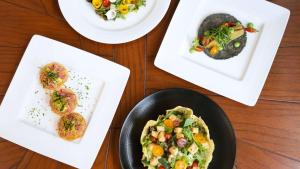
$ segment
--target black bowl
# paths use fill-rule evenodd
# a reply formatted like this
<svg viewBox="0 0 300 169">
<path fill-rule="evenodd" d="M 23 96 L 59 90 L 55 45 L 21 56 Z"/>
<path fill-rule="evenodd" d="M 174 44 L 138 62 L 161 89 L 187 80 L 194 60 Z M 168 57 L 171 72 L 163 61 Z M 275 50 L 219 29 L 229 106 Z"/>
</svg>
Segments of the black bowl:
<svg viewBox="0 0 300 169">
<path fill-rule="evenodd" d="M 159 115 L 165 113 L 166 109 L 171 109 L 179 105 L 191 108 L 196 116 L 201 116 L 209 128 L 210 134 L 215 144 L 215 149 L 213 154 L 213 158 L 208 168 L 211 169 L 232 169 L 234 164 L 236 152 L 236 144 L 234 131 L 230 123 L 223 110 L 214 102 L 206 96 L 195 91 L 184 89 L 164 89 L 148 96 L 138 103 L 131 111 L 127 117 L 122 127 L 119 141 L 120 159 L 121 165 L 123 169 L 142 169 L 144 168 L 141 162 L 142 154 L 142 147 L 140 143 L 140 137 L 143 129 L 147 121 L 151 119 L 156 120 Z"/>
</svg>

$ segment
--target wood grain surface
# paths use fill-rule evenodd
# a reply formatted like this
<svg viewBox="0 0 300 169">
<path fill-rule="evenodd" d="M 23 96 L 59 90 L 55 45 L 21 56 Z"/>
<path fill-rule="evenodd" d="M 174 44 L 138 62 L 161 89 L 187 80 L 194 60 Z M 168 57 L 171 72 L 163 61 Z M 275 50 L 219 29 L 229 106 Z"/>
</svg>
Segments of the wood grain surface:
<svg viewBox="0 0 300 169">
<path fill-rule="evenodd" d="M 28 43 L 33 34 L 39 34 L 71 45 L 90 52 L 125 66 L 131 70 L 131 75 L 115 116 L 94 164 L 92 169 L 120 169 L 118 140 L 122 124 L 128 113 L 136 103 L 146 96 L 161 89 L 176 87 L 189 88 L 206 94 L 223 108 L 233 125 L 237 138 L 237 155 L 235 168 L 240 169 L 300 169 L 300 0 L 273 0 L 272 2 L 287 8 L 291 10 L 291 16 L 284 36 L 259 100 L 255 107 L 249 107 L 223 97 L 160 70 L 153 65 L 154 60 L 162 40 L 178 4 L 180 0 L 172 0 L 169 10 L 158 26 L 146 35 L 132 42 L 116 45 L 101 44 L 87 39 L 76 32 L 70 27 L 61 14 L 56 0 L 28 0 L 24 1 L 12 0 L 0 0 L 0 103 L 3 98 Z M 0 138 L 0 169 L 73 169 L 71 167 L 31 151 Z"/>
</svg>

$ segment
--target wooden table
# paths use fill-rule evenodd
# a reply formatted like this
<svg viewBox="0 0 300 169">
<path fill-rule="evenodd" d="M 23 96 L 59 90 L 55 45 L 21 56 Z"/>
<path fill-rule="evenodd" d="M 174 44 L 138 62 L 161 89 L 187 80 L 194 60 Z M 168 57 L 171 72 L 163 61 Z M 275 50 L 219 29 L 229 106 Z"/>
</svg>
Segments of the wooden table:
<svg viewBox="0 0 300 169">
<path fill-rule="evenodd" d="M 288 26 L 269 75 L 258 102 L 255 107 L 249 107 L 238 103 L 201 88 L 158 69 L 152 64 L 179 0 L 173 0 L 167 14 L 158 26 L 148 34 L 132 42 L 118 45 L 110 45 L 93 42 L 75 32 L 64 19 L 55 0 L 28 0 L 24 1 L 14 0 L 0 0 L 0 103 L 3 98 L 25 49 L 32 35 L 39 34 L 55 39 L 101 56 L 127 67 L 131 70 L 131 75 L 116 114 L 93 166 L 94 169 L 120 169 L 118 154 L 118 142 L 120 130 L 125 117 L 137 102 L 146 96 L 160 89 L 175 87 L 189 88 L 206 94 L 220 105 L 228 115 L 234 127 L 237 138 L 237 155 L 235 167 L 239 169 L 300 169 L 300 0 L 273 0 L 273 2 L 291 10 L 291 15 Z M 66 169 L 71 167 L 33 152 L 0 138 L 0 169 Z M 245 1 L 246 4 L 252 1 Z"/>
</svg>

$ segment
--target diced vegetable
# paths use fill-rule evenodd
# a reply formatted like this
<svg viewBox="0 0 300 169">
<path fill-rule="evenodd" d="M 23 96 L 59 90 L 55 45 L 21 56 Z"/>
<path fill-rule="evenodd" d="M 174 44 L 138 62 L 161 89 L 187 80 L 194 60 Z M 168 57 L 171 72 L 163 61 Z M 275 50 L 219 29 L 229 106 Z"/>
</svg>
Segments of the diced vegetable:
<svg viewBox="0 0 300 169">
<path fill-rule="evenodd" d="M 173 128 L 174 126 L 173 125 L 173 121 L 169 119 L 167 119 L 164 121 L 164 125 L 169 128 Z"/>
<path fill-rule="evenodd" d="M 210 50 L 210 54 L 212 55 L 216 55 L 218 52 L 218 47 L 217 46 L 213 46 Z"/>
<path fill-rule="evenodd" d="M 194 140 L 199 143 L 202 144 L 207 142 L 206 138 L 201 134 L 194 134 Z"/>
<path fill-rule="evenodd" d="M 177 126 L 174 130 L 175 133 L 181 133 L 182 132 L 182 128 L 178 127 Z"/>
<path fill-rule="evenodd" d="M 165 132 L 163 131 L 161 132 L 159 132 L 158 136 L 158 140 L 161 142 L 165 142 L 166 140 L 165 136 Z"/>
<path fill-rule="evenodd" d="M 189 146 L 188 150 L 191 154 L 195 154 L 198 150 L 198 146 L 194 143 L 192 143 L 190 147 Z"/>
<path fill-rule="evenodd" d="M 169 133 L 167 133 L 166 132 L 165 137 L 167 140 L 171 138 L 173 136 Z"/>
<path fill-rule="evenodd" d="M 186 164 L 183 160 L 179 160 L 175 162 L 175 169 L 186 169 Z"/>
<path fill-rule="evenodd" d="M 152 157 L 154 158 L 150 159 L 150 165 L 153 166 L 157 166 L 159 162 L 157 157 Z"/>
<path fill-rule="evenodd" d="M 169 148 L 169 152 L 173 155 L 177 155 L 178 151 L 178 148 L 174 146 L 173 146 Z"/>
<path fill-rule="evenodd" d="M 162 126 L 157 126 L 157 130 L 158 132 L 165 131 L 165 128 Z"/>
<path fill-rule="evenodd" d="M 185 147 L 186 143 L 187 145 L 187 140 L 184 138 L 179 138 L 177 141 L 178 148 L 179 147 L 181 148 Z"/>
<path fill-rule="evenodd" d="M 173 121 L 173 126 L 176 127 L 180 125 L 181 121 L 177 119 Z"/>
<path fill-rule="evenodd" d="M 184 134 L 182 133 L 177 133 L 176 136 L 177 139 L 182 138 L 184 138 Z"/>
<path fill-rule="evenodd" d="M 189 118 L 187 119 L 186 119 L 183 127 L 186 127 L 192 125 L 193 121 L 193 119 Z"/>
<path fill-rule="evenodd" d="M 154 144 L 153 145 L 152 150 L 152 154 L 157 157 L 159 157 L 163 155 L 164 154 L 164 150 L 163 149 L 160 145 Z"/>
<path fill-rule="evenodd" d="M 97 9 L 100 8 L 102 4 L 102 0 L 92 0 L 92 5 L 95 6 L 93 7 Z"/>
<path fill-rule="evenodd" d="M 193 129 L 192 127 L 192 133 L 195 134 L 199 133 L 199 128 L 194 127 Z"/>
<path fill-rule="evenodd" d="M 159 161 L 163 166 L 165 169 L 169 169 L 168 161 L 164 158 L 160 158 Z"/>
<path fill-rule="evenodd" d="M 155 138 L 159 137 L 158 136 L 158 132 L 156 131 L 152 131 L 151 133 L 151 137 L 152 136 Z"/>
<path fill-rule="evenodd" d="M 193 139 L 193 135 L 190 129 L 188 128 L 184 128 L 183 131 L 184 136 L 187 138 L 189 138 L 187 139 L 191 141 Z"/>
</svg>

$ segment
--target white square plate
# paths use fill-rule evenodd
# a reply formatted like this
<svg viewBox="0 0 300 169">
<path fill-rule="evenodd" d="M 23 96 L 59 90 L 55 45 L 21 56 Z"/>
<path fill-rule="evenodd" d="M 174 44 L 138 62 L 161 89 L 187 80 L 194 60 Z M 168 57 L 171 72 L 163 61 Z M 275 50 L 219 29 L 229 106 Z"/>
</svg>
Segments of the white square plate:
<svg viewBox="0 0 300 169">
<path fill-rule="evenodd" d="M 224 96 L 253 107 L 257 101 L 272 64 L 288 21 L 290 11 L 286 9 L 266 1 L 252 1 L 249 3 L 242 0 L 191 0 L 187 1 L 180 1 L 158 53 L 154 63 L 157 67 L 183 79 Z M 209 15 L 216 13 L 227 13 L 233 15 L 245 25 L 249 22 L 253 22 L 260 32 L 247 35 L 247 42 L 246 46 L 238 56 L 225 60 L 216 60 L 209 57 L 203 53 L 190 53 L 189 50 L 192 41 L 197 35 L 197 30 L 204 19 Z"/>
<path fill-rule="evenodd" d="M 32 37 L 3 100 L 0 109 L 1 118 L 0 129 L 0 136 L 17 144 L 44 155 L 75 167 L 87 169 L 91 167 L 95 159 L 112 120 L 125 87 L 130 73 L 128 69 L 112 62 L 92 54 L 51 39 L 36 35 Z M 39 71 L 40 67 L 50 62 L 58 62 L 64 65 L 69 71 L 69 78 L 65 86 L 72 89 L 77 94 L 79 105 L 75 111 L 82 114 L 85 118 L 88 125 L 85 133 L 83 137 L 72 142 L 66 141 L 58 137 L 56 127 L 59 117 L 50 110 L 49 105 L 49 97 L 39 83 Z"/>
</svg>

